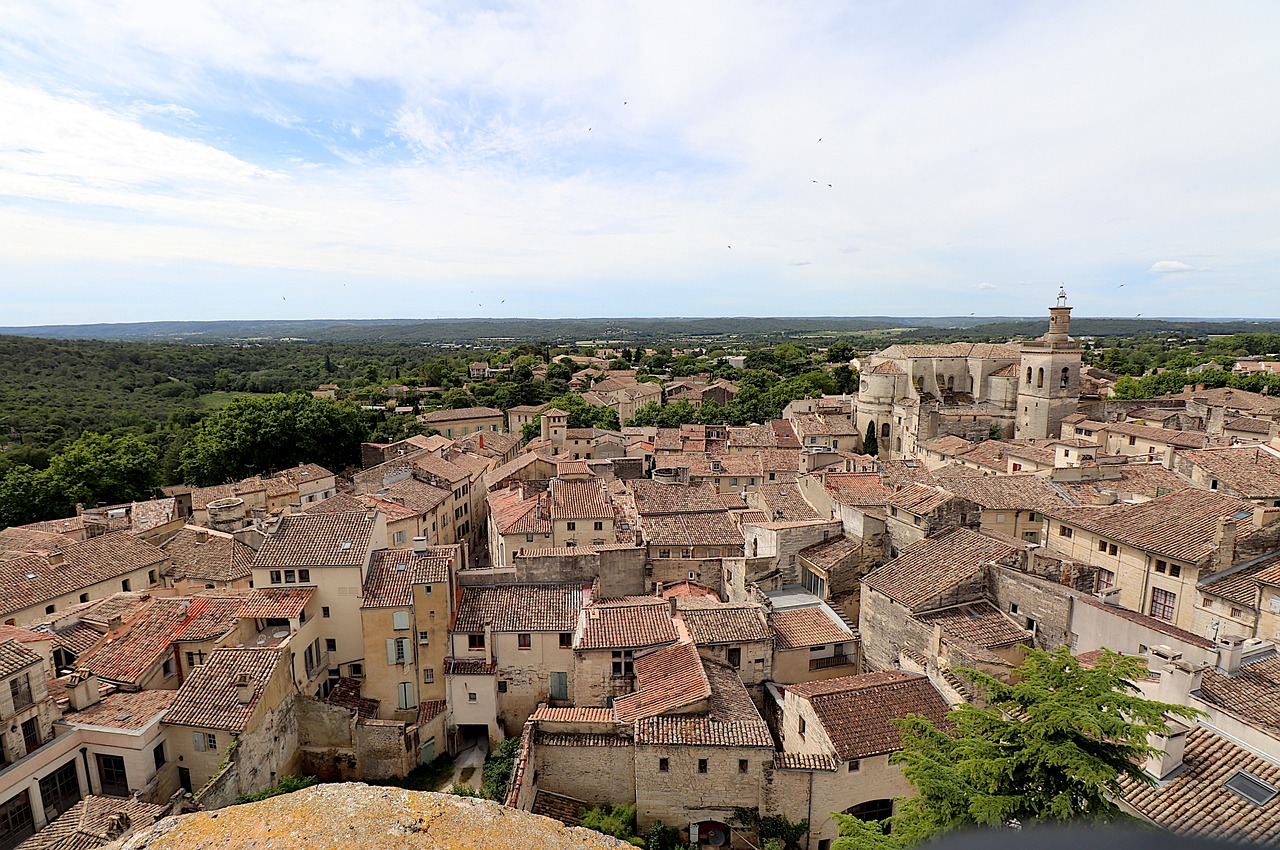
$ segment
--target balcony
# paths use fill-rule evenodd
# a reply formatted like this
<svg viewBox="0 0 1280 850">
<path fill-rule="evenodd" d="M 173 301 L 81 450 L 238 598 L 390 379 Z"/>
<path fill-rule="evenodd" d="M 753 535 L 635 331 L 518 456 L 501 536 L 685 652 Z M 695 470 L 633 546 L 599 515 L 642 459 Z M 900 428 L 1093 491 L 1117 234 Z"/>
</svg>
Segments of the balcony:
<svg viewBox="0 0 1280 850">
<path fill-rule="evenodd" d="M 828 657 L 809 659 L 809 670 L 813 671 L 829 669 L 848 666 L 852 667 L 856 665 L 856 660 L 852 657 L 842 654 Z"/>
</svg>

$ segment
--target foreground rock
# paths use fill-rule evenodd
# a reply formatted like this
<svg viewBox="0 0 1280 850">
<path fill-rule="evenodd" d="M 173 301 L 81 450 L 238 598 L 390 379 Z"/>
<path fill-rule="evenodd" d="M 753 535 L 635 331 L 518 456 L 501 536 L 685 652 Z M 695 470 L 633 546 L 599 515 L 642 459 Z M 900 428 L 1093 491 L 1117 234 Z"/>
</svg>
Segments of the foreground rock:
<svg viewBox="0 0 1280 850">
<path fill-rule="evenodd" d="M 444 794 L 346 783 L 321 785 L 262 801 L 218 810 L 167 818 L 117 844 L 120 850 L 290 850 L 327 850 L 341 848 L 450 848 L 519 848 L 523 850 L 593 850 L 597 848 L 628 848 L 632 845 L 590 830 L 565 827 L 558 822 L 484 801 Z"/>
</svg>

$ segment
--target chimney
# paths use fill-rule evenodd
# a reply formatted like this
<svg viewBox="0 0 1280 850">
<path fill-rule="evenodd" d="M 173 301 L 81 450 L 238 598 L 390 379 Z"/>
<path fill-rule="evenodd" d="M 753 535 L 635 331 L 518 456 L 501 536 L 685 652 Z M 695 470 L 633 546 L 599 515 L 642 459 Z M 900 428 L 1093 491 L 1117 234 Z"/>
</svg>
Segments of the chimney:
<svg viewBox="0 0 1280 850">
<path fill-rule="evenodd" d="M 196 538 L 196 544 L 204 544 L 208 542 L 210 538 L 209 530 L 202 528 L 197 531 Z"/>
<path fill-rule="evenodd" d="M 119 631 L 123 626 L 123 618 L 119 615 L 114 615 L 108 619 L 107 624 L 108 632 L 113 633 Z"/>
<path fill-rule="evenodd" d="M 1255 527 L 1265 527 L 1280 519 L 1280 510 L 1273 508 L 1268 508 L 1262 504 L 1253 508 L 1252 517 L 1252 522 Z"/>
<path fill-rule="evenodd" d="M 1194 665 L 1182 660 L 1176 660 L 1164 665 L 1155 699 L 1163 702 L 1184 706 L 1189 704 L 1191 694 L 1199 690 L 1206 665 Z"/>
<path fill-rule="evenodd" d="M 1217 663 L 1217 669 L 1229 676 L 1234 676 L 1240 671 L 1243 648 L 1244 637 L 1237 635 L 1228 635 L 1218 638 L 1217 643 L 1218 658 Z"/>
<path fill-rule="evenodd" d="M 100 701 L 99 681 L 95 674 L 86 670 L 77 670 L 68 677 L 68 696 L 70 708 L 75 711 L 82 710 Z"/>
<path fill-rule="evenodd" d="M 1172 470 L 1174 467 L 1174 463 L 1175 449 L 1173 445 L 1167 445 L 1164 451 L 1162 465 L 1167 469 Z"/>
<path fill-rule="evenodd" d="M 414 537 L 412 549 L 415 554 L 424 554 L 427 550 L 428 546 L 426 537 Z"/>
<path fill-rule="evenodd" d="M 663 588 L 664 586 L 662 581 L 655 582 L 655 595 L 661 597 L 663 594 Z"/>
<path fill-rule="evenodd" d="M 50 566 L 58 566 L 64 563 L 65 557 L 61 551 L 52 551 L 47 555 L 46 560 Z"/>
<path fill-rule="evenodd" d="M 243 672 L 236 675 L 234 682 L 238 705 L 247 706 L 252 702 L 255 691 L 255 686 L 248 673 Z"/>
<path fill-rule="evenodd" d="M 485 438 L 483 432 L 479 434 L 478 443 L 478 448 L 482 450 L 485 448 Z"/>
<path fill-rule="evenodd" d="M 1216 558 L 1218 569 L 1222 569 L 1231 566 L 1235 558 L 1236 522 L 1234 518 L 1229 516 L 1225 516 L 1220 519 L 1219 526 L 1214 537 L 1214 543 L 1217 550 Z"/>
<path fill-rule="evenodd" d="M 668 611 L 669 615 L 673 620 L 677 615 L 677 599 L 674 595 L 668 598 Z"/>
<path fill-rule="evenodd" d="M 1167 734 L 1153 733 L 1148 736 L 1148 745 L 1159 751 L 1149 755 L 1144 767 L 1147 773 L 1159 781 L 1168 778 L 1183 765 L 1183 756 L 1189 727 L 1177 721 L 1166 717 Z"/>
<path fill-rule="evenodd" d="M 493 650 L 493 630 L 491 621 L 485 623 L 484 632 L 485 657 L 486 665 L 491 665 L 494 663 Z"/>
</svg>

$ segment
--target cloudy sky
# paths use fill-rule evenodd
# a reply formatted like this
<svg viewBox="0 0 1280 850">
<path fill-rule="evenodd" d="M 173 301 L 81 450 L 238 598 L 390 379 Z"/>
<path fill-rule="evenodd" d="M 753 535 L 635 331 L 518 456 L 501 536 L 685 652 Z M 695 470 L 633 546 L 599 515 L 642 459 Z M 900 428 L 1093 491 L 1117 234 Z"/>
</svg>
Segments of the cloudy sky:
<svg viewBox="0 0 1280 850">
<path fill-rule="evenodd" d="M 1280 316 L 1280 4 L 1273 2 L 774 2 L 534 2 L 506 4 L 274 0 L 268 2 L 9 0 L 0 15 L 0 325 L 167 319 L 490 316 L 1041 314 L 1064 283 L 1079 315 Z"/>
</svg>

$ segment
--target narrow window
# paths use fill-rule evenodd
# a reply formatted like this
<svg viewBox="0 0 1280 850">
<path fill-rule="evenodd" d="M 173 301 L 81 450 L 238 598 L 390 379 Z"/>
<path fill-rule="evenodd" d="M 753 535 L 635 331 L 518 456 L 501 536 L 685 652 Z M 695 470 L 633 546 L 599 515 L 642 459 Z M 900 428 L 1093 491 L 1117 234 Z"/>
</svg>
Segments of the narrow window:
<svg viewBox="0 0 1280 850">
<path fill-rule="evenodd" d="M 708 773 L 708 759 L 700 758 L 698 761 L 697 770 L 699 774 L 704 774 Z"/>
<path fill-rule="evenodd" d="M 659 760 L 658 771 L 665 773 L 669 772 L 669 758 L 665 757 L 660 757 Z"/>
</svg>

